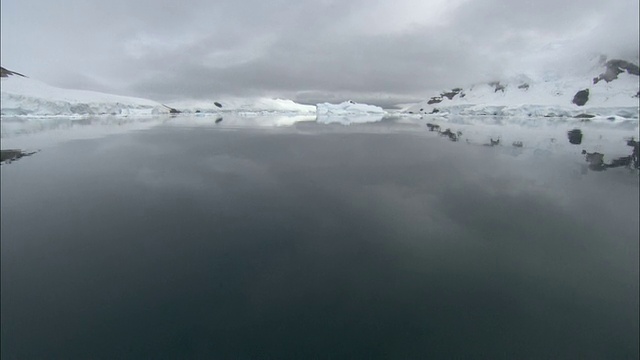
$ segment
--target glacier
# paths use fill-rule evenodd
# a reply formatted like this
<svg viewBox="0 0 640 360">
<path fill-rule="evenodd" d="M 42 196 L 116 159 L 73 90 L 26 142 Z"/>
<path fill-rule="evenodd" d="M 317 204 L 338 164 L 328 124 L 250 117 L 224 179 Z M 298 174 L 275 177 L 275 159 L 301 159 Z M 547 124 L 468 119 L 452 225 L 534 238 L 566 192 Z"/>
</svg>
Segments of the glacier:
<svg viewBox="0 0 640 360">
<path fill-rule="evenodd" d="M 1 115 L 6 116 L 73 116 L 102 115 L 143 116 L 162 114 L 168 114 L 169 110 L 160 103 L 146 99 L 108 94 L 99 92 L 58 88 L 36 80 L 21 76 L 15 75 L 1 78 Z"/>
</svg>

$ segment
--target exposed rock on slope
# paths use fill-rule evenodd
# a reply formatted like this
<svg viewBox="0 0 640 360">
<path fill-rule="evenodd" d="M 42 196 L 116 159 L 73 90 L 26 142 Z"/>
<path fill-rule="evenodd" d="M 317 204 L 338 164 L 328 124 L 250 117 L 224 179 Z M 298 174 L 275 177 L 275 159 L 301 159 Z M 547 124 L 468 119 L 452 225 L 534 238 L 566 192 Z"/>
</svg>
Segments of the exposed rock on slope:
<svg viewBox="0 0 640 360">
<path fill-rule="evenodd" d="M 600 80 L 604 80 L 608 83 L 618 78 L 618 75 L 626 71 L 628 73 L 636 76 L 640 75 L 640 70 L 638 66 L 632 63 L 622 60 L 613 59 L 606 62 L 606 70 L 597 77 L 593 79 L 593 84 L 597 84 Z"/>
<path fill-rule="evenodd" d="M 10 76 L 18 76 L 25 77 L 25 76 L 19 73 L 8 70 L 2 67 L 0 67 L 0 77 L 5 78 L 9 77 Z"/>
<path fill-rule="evenodd" d="M 638 118 L 639 112 L 638 96 L 640 92 L 638 65 L 625 60 L 615 59 L 607 61 L 604 57 L 599 63 L 601 70 L 596 67 L 579 75 L 560 75 L 551 71 L 540 74 L 521 75 L 511 78 L 501 79 L 487 83 L 474 85 L 463 89 L 459 88 L 443 92 L 424 101 L 405 108 L 404 112 L 414 114 L 465 115 L 524 116 L 569 117 L 584 114 L 590 117 L 625 118 Z"/>
<path fill-rule="evenodd" d="M 589 98 L 589 89 L 585 89 L 577 92 L 574 97 L 572 101 L 575 104 L 579 106 L 584 106 L 587 102 Z"/>
</svg>

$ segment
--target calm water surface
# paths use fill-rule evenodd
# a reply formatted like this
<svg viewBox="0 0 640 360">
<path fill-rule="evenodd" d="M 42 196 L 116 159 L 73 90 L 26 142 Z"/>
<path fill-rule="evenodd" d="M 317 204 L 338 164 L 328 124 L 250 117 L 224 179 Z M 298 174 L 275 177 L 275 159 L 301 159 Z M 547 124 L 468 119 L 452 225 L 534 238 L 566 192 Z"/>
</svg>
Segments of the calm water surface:
<svg viewBox="0 0 640 360">
<path fill-rule="evenodd" d="M 639 357 L 638 175 L 622 168 L 601 172 L 582 172 L 584 159 L 569 153 L 550 156 L 521 156 L 506 147 L 494 148 L 457 143 L 420 131 L 390 131 L 382 125 L 342 127 L 301 124 L 288 128 L 197 128 L 164 126 L 102 138 L 64 142 L 2 168 L 1 229 L 2 359 L 58 358 L 63 359 L 218 358 L 248 359 L 319 358 L 601 358 L 630 359 Z"/>
</svg>

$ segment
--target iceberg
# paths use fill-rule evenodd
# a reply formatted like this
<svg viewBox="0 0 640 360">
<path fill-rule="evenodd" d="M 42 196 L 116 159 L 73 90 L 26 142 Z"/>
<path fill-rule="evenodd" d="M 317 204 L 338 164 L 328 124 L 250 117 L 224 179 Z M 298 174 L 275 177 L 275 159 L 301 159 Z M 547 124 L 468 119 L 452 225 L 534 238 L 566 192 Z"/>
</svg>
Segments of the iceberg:
<svg viewBox="0 0 640 360">
<path fill-rule="evenodd" d="M 377 122 L 382 120 L 386 113 L 381 107 L 365 104 L 361 104 L 351 101 L 347 101 L 339 104 L 322 103 L 316 105 L 317 121 L 319 123 L 325 124 L 336 123 L 347 125 L 354 123 L 362 123 Z"/>
<path fill-rule="evenodd" d="M 352 101 L 347 101 L 339 104 L 323 103 L 316 105 L 316 111 L 319 116 L 322 115 L 331 116 L 335 115 L 339 116 L 352 115 L 362 115 L 367 114 L 384 115 L 385 111 L 380 107 L 372 105 L 364 104 L 359 104 Z"/>
</svg>

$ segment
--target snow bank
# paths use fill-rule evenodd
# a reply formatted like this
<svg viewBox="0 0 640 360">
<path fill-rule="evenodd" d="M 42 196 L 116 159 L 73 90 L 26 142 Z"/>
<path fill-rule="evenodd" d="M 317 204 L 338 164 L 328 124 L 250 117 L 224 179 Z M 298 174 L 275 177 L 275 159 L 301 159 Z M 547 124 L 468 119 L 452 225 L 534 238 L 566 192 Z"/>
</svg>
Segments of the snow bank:
<svg viewBox="0 0 640 360">
<path fill-rule="evenodd" d="M 185 113 L 224 113 L 233 112 L 242 115 L 252 116 L 255 115 L 292 114 L 315 114 L 315 106 L 300 104 L 291 100 L 283 99 L 261 98 L 227 98 L 229 99 L 210 100 L 188 100 L 169 103 L 169 106 Z"/>
<path fill-rule="evenodd" d="M 141 116 L 168 113 L 168 109 L 159 103 L 145 99 L 115 95 L 91 91 L 76 90 L 57 88 L 29 78 L 17 76 L 12 76 L 1 79 L 1 115 L 16 116 L 51 116 L 124 115 Z"/>
</svg>

